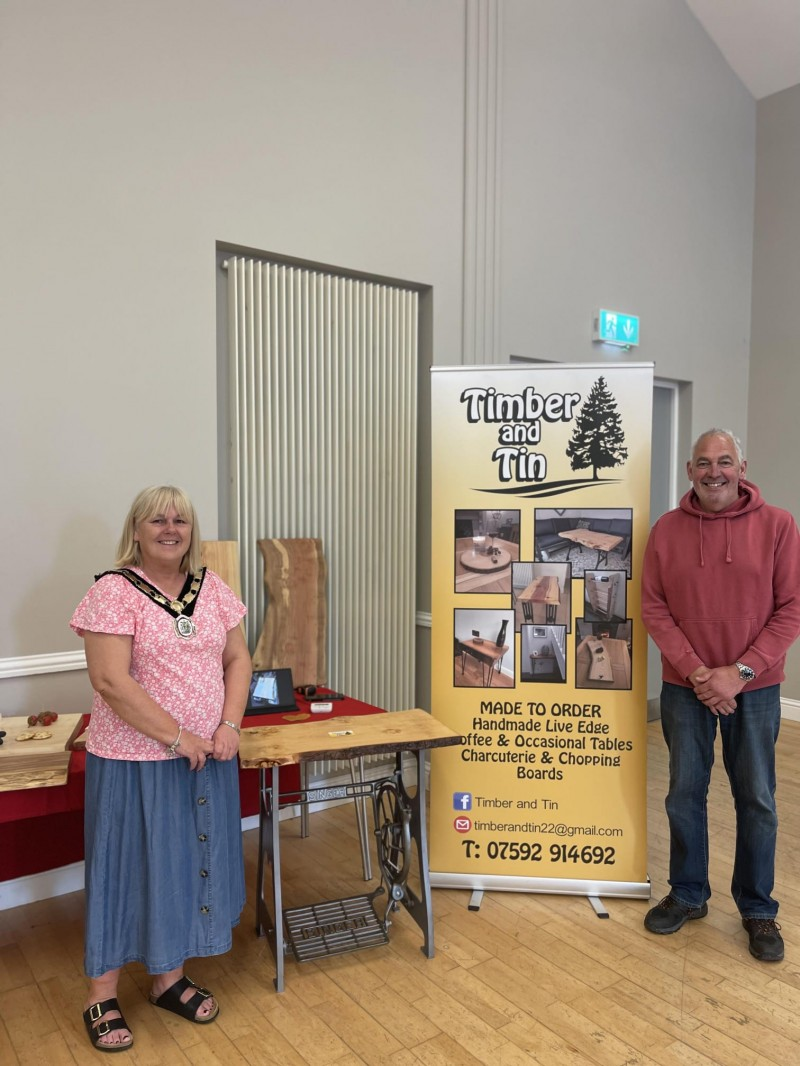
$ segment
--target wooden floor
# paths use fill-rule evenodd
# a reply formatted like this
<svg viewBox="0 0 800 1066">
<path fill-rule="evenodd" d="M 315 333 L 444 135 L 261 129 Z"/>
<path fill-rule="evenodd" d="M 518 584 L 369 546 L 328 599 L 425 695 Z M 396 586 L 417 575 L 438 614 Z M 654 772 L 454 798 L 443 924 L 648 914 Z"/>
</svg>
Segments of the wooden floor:
<svg viewBox="0 0 800 1066">
<path fill-rule="evenodd" d="M 190 965 L 189 974 L 214 990 L 222 1005 L 218 1022 L 197 1027 L 147 1005 L 148 981 L 141 967 L 129 966 L 119 994 L 137 1044 L 119 1060 L 128 1064 L 276 1064 L 280 1066 L 380 1064 L 395 1066 L 463 1064 L 569 1066 L 705 1066 L 797 1066 L 800 1053 L 800 723 L 787 722 L 779 743 L 779 805 L 781 820 L 776 894 L 783 903 L 780 918 L 787 943 L 787 961 L 768 965 L 753 960 L 729 894 L 732 812 L 725 774 L 715 769 L 710 804 L 713 896 L 707 917 L 666 938 L 651 936 L 641 927 L 646 901 L 606 899 L 611 920 L 599 920 L 583 897 L 488 893 L 479 912 L 469 912 L 466 892 L 434 890 L 437 957 L 427 961 L 420 951 L 421 935 L 404 913 L 397 917 L 387 946 L 301 965 L 289 961 L 285 994 L 273 991 L 274 968 L 267 945 L 253 935 L 254 832 L 247 834 L 249 902 L 231 954 Z M 0 1062 L 5 1066 L 98 1062 L 82 1028 L 82 893 L 0 913 Z M 299 840 L 297 821 L 284 823 L 285 890 L 289 906 L 360 893 L 358 850 L 351 805 L 313 815 L 311 839 Z M 654 900 L 666 892 L 665 754 L 658 721 L 649 730 L 649 858 Z"/>
</svg>

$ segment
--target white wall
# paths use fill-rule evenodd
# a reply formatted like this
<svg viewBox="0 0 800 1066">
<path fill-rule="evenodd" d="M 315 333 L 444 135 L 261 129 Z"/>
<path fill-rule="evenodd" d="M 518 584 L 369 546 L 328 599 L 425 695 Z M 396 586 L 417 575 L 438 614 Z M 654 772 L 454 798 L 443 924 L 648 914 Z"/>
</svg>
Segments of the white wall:
<svg viewBox="0 0 800 1066">
<path fill-rule="evenodd" d="M 216 240 L 432 285 L 432 351 L 437 364 L 459 363 L 471 307 L 462 308 L 465 254 L 465 176 L 481 170 L 464 137 L 478 69 L 498 69 L 498 103 L 487 119 L 498 184 L 482 182 L 499 280 L 491 299 L 501 362 L 516 354 L 581 362 L 606 358 L 589 341 L 591 311 L 602 303 L 641 314 L 643 343 L 636 359 L 655 360 L 658 375 L 693 382 L 692 423 L 745 423 L 747 397 L 755 107 L 681 0 L 291 0 L 142 0 L 128 5 L 97 0 L 4 0 L 0 55 L 0 152 L 4 158 L 0 276 L 6 298 L 0 447 L 6 460 L 0 528 L 5 560 L 0 660 L 78 649 L 66 620 L 94 573 L 107 566 L 130 498 L 145 483 L 170 480 L 184 486 L 196 500 L 206 538 L 218 534 L 214 253 Z M 23 710 L 56 689 L 63 710 L 85 706 L 84 675 L 0 681 L 0 708 Z M 476 14 L 497 19 L 498 35 L 466 42 Z M 427 576 L 423 565 L 419 605 L 427 607 Z M 420 687 L 426 686 L 423 638 Z"/>
<path fill-rule="evenodd" d="M 172 480 L 191 492 L 206 538 L 217 535 L 217 469 L 214 251 L 217 239 L 435 286 L 434 342 L 438 351 L 459 357 L 465 19 L 462 3 L 449 0 L 404 0 L 403 4 L 356 0 L 143 0 L 124 4 L 95 0 L 5 2 L 0 78 L 3 107 L 2 284 L 10 306 L 3 328 L 5 416 L 0 420 L 0 450 L 18 461 L 6 465 L 0 534 L 7 563 L 0 628 L 0 658 L 78 648 L 66 621 L 94 574 L 108 565 L 129 502 L 139 487 Z"/>
<path fill-rule="evenodd" d="M 600 306 L 641 315 L 642 348 L 622 358 L 654 360 L 658 376 L 693 382 L 693 421 L 698 430 L 721 419 L 746 429 L 754 168 L 755 104 L 684 4 L 675 0 L 633 0 L 538 2 L 504 0 L 507 23 L 503 46 L 502 350 L 538 358 L 586 361 L 614 359 L 614 350 L 591 343 L 591 313 Z"/>
<path fill-rule="evenodd" d="M 748 432 L 748 476 L 758 484 L 768 501 L 800 515 L 800 494 L 795 439 L 800 378 L 798 302 L 800 291 L 800 85 L 761 100 L 758 105 L 757 163 L 753 299 L 753 321 Z M 800 699 L 800 647 L 795 645 L 787 660 L 787 680 L 782 692 L 795 700 Z"/>
</svg>

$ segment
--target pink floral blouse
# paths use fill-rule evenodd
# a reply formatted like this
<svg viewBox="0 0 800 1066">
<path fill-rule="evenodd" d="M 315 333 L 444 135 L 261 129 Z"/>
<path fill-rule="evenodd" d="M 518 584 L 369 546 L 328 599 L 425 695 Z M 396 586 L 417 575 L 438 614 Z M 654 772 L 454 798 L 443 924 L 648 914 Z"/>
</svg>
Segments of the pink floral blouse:
<svg viewBox="0 0 800 1066">
<path fill-rule="evenodd" d="M 247 609 L 217 574 L 208 569 L 192 615 L 197 634 L 189 640 L 178 636 L 173 625 L 173 617 L 120 575 L 106 574 L 92 586 L 75 611 L 69 625 L 81 637 L 86 631 L 132 636 L 130 673 L 136 682 L 185 729 L 210 740 L 221 719 L 224 697 L 222 655 L 228 632 L 237 626 Z M 134 761 L 153 761 L 171 758 L 163 745 L 121 720 L 95 691 L 87 739 L 87 751 L 101 757 Z M 140 568 L 130 568 L 145 578 Z"/>
</svg>

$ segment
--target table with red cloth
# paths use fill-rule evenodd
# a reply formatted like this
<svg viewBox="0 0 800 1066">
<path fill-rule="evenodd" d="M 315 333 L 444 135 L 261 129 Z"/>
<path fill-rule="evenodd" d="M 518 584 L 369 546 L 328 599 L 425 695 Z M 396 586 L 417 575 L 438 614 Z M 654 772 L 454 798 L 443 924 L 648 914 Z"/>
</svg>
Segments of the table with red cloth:
<svg viewBox="0 0 800 1066">
<path fill-rule="evenodd" d="M 71 753 L 68 778 L 65 785 L 0 792 L 0 882 L 39 873 L 82 861 L 84 857 L 83 826 L 86 751 L 75 750 Z M 297 695 L 298 711 L 245 717 L 243 727 L 283 724 L 335 717 L 381 713 L 381 708 L 347 697 L 333 702 L 333 710 L 324 714 L 312 714 L 300 720 L 297 715 L 309 712 L 309 700 Z M 257 815 L 259 810 L 259 772 L 240 769 L 239 776 L 242 817 Z M 284 771 L 281 790 L 290 795 L 299 789 L 299 767 L 291 767 Z M 320 690 L 318 698 L 324 698 L 326 690 Z M 84 715 L 84 730 L 90 715 Z"/>
</svg>

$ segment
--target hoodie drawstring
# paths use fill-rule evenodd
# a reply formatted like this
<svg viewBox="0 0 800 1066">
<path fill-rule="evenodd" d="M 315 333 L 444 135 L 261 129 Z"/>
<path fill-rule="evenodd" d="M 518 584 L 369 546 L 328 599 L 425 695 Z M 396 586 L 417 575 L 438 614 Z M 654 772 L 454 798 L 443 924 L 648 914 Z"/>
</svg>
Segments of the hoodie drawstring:
<svg viewBox="0 0 800 1066">
<path fill-rule="evenodd" d="M 701 567 L 704 567 L 703 539 L 703 518 L 701 514 L 699 517 L 699 537 L 700 559 L 700 563 Z"/>
<path fill-rule="evenodd" d="M 726 563 L 732 563 L 732 553 L 731 549 L 732 543 L 732 533 L 730 519 L 726 516 L 724 519 L 726 534 L 726 552 L 725 559 Z M 699 522 L 699 539 L 700 561 L 700 566 L 704 568 L 704 549 L 703 528 L 704 518 L 702 514 L 698 514 Z"/>
</svg>

